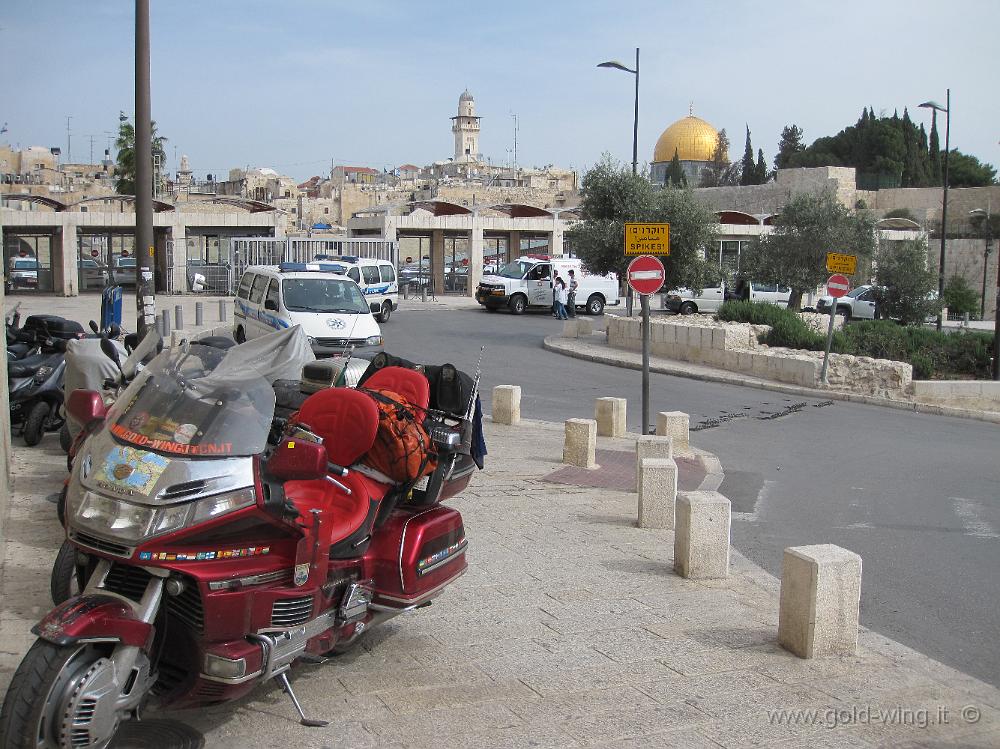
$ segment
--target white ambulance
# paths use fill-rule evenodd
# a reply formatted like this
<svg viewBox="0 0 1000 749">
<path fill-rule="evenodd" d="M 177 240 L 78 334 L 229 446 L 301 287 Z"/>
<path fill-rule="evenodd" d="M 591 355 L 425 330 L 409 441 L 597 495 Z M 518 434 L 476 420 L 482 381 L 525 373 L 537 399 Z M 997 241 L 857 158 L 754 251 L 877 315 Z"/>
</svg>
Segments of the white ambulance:
<svg viewBox="0 0 1000 749">
<path fill-rule="evenodd" d="M 569 285 L 569 270 L 573 269 L 579 284 L 575 299 L 575 307 L 593 315 L 601 315 L 607 305 L 620 305 L 617 274 L 597 275 L 584 270 L 580 259 L 559 257 L 553 258 L 546 255 L 529 255 L 521 257 L 502 267 L 496 274 L 484 276 L 476 291 L 476 299 L 488 312 L 507 307 L 513 314 L 522 314 L 527 308 L 552 308 L 553 279 L 557 275 Z"/>
</svg>

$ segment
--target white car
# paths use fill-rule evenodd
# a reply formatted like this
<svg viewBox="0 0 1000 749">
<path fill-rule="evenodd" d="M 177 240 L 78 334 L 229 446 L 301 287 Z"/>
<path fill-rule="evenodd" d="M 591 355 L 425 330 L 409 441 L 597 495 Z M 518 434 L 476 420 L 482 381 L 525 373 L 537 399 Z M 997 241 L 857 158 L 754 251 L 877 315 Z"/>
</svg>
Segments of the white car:
<svg viewBox="0 0 1000 749">
<path fill-rule="evenodd" d="M 847 319 L 880 319 L 875 299 L 877 288 L 872 285 L 862 285 L 855 288 L 836 300 L 836 314 L 842 315 Z M 828 315 L 834 302 L 834 298 L 826 294 L 818 299 L 816 305 L 816 311 Z"/>
</svg>

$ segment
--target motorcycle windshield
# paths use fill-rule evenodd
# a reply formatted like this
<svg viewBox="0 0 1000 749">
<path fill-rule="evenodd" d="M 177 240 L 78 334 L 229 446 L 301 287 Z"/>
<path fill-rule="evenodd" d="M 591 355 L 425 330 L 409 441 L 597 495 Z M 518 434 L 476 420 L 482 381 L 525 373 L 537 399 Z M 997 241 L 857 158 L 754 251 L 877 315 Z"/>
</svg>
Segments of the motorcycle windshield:
<svg viewBox="0 0 1000 749">
<path fill-rule="evenodd" d="M 273 416 L 275 397 L 271 385 L 257 370 L 247 366 L 235 367 L 226 365 L 227 351 L 207 346 L 184 344 L 160 354 L 136 378 L 122 394 L 109 414 L 110 431 L 118 439 L 150 451 L 194 457 L 252 456 L 263 451 Z"/>
</svg>

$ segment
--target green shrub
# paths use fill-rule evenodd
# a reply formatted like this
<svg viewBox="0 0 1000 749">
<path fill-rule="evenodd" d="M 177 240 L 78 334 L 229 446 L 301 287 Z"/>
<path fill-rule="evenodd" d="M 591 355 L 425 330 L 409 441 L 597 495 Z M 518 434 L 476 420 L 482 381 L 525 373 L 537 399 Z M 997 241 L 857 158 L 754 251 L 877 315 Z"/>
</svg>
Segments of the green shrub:
<svg viewBox="0 0 1000 749">
<path fill-rule="evenodd" d="M 906 362 L 912 365 L 914 379 L 939 379 L 964 378 L 989 379 L 993 340 L 990 334 L 965 332 L 945 333 L 921 326 L 904 326 L 889 320 L 855 322 L 834 333 L 831 350 L 840 353 Z M 826 334 L 813 332 L 796 313 L 769 303 L 741 301 L 729 301 L 721 306 L 715 319 L 771 326 L 770 331 L 760 336 L 760 342 L 769 346 L 818 351 L 825 350 Z"/>
<path fill-rule="evenodd" d="M 945 304 L 952 319 L 960 318 L 967 313 L 973 319 L 978 319 L 980 307 L 980 296 L 968 283 L 964 277 L 956 274 L 951 277 L 944 289 L 944 296 Z"/>
<path fill-rule="evenodd" d="M 913 378 L 920 380 L 932 379 L 934 371 L 934 363 L 932 359 L 929 355 L 922 352 L 916 352 L 910 358 L 913 374 Z"/>
<path fill-rule="evenodd" d="M 819 351 L 825 350 L 826 336 L 814 332 L 795 314 L 793 317 L 784 317 L 777 319 L 769 331 L 760 337 L 760 341 L 770 346 Z"/>
<path fill-rule="evenodd" d="M 774 325 L 778 320 L 792 318 L 799 320 L 797 314 L 779 306 L 764 302 L 738 301 L 727 301 L 722 304 L 715 318 L 724 321 L 748 323 L 759 325 Z"/>
</svg>

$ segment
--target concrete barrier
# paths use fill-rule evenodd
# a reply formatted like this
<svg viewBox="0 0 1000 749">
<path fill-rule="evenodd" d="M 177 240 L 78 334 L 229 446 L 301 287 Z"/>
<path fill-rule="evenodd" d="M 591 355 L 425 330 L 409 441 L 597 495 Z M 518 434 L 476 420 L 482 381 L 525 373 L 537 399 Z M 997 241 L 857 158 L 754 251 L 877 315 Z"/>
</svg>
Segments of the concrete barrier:
<svg viewBox="0 0 1000 749">
<path fill-rule="evenodd" d="M 664 437 L 652 435 L 639 436 L 636 442 L 636 492 L 639 491 L 640 468 L 642 460 L 647 458 L 664 459 L 673 459 L 672 440 L 668 437 Z"/>
<path fill-rule="evenodd" d="M 500 385 L 493 388 L 492 409 L 492 418 L 494 423 L 509 425 L 518 425 L 520 421 L 521 386 Z"/>
<path fill-rule="evenodd" d="M 626 426 L 627 398 L 603 397 L 595 400 L 595 417 L 597 424 L 597 432 L 599 436 L 620 437 L 626 433 Z"/>
<path fill-rule="evenodd" d="M 784 551 L 781 579 L 778 642 L 782 647 L 803 658 L 855 654 L 857 649 L 861 576 L 861 558 L 855 553 L 831 544 L 788 547 Z"/>
<path fill-rule="evenodd" d="M 591 319 L 580 316 L 564 321 L 562 337 L 575 338 L 585 338 L 591 336 L 593 332 L 593 323 Z"/>
<path fill-rule="evenodd" d="M 596 446 L 597 426 L 596 421 L 588 419 L 568 419 L 565 423 L 565 434 L 563 458 L 563 462 L 579 467 L 590 468 L 596 468 Z"/>
<path fill-rule="evenodd" d="M 718 492 L 683 492 L 678 495 L 676 506 L 676 528 L 674 538 L 674 569 L 680 575 L 686 578 L 710 579 L 727 577 L 729 573 L 730 533 L 731 529 L 731 502 Z"/>
<path fill-rule="evenodd" d="M 644 458 L 639 464 L 638 485 L 638 527 L 673 530 L 675 522 L 675 505 L 677 494 L 677 466 L 673 458 Z"/>
<path fill-rule="evenodd" d="M 669 437 L 672 439 L 674 452 L 689 452 L 689 414 L 678 411 L 671 412 L 661 412 L 657 414 L 656 423 L 656 435 Z"/>
</svg>

